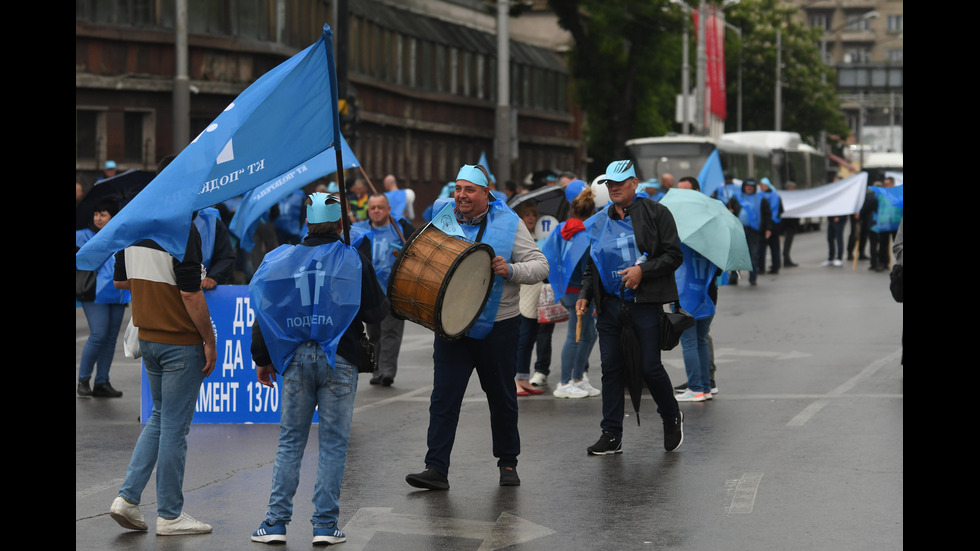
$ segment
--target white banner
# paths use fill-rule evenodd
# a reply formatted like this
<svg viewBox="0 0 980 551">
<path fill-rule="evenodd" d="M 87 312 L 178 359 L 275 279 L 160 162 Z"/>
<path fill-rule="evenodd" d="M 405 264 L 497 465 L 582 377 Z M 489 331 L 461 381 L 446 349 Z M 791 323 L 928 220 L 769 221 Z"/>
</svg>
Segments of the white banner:
<svg viewBox="0 0 980 551">
<path fill-rule="evenodd" d="M 868 174 L 864 171 L 853 176 L 813 189 L 794 191 L 778 191 L 784 208 L 783 218 L 799 218 L 848 215 L 858 213 L 863 205 L 866 195 Z"/>
</svg>

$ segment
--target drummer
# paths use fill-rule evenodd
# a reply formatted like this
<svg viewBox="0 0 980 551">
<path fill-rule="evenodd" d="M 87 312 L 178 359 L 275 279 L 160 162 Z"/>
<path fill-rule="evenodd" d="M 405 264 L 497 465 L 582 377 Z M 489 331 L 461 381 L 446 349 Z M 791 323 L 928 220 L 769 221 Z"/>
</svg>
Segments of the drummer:
<svg viewBox="0 0 980 551">
<path fill-rule="evenodd" d="M 483 165 L 464 165 L 457 175 L 454 194 L 456 219 L 469 240 L 489 244 L 495 252 L 491 265 L 493 284 L 489 298 L 472 329 L 459 340 L 447 341 L 436 334 L 433 347 L 434 371 L 424 471 L 406 476 L 406 481 L 413 487 L 434 490 L 449 490 L 448 473 L 463 397 L 474 367 L 487 398 L 490 412 L 493 455 L 497 458 L 500 486 L 515 486 L 521 484 L 516 468 L 520 447 L 518 427 L 518 405 L 514 380 L 516 373 L 516 356 L 513 348 L 519 337 L 519 285 L 542 282 L 549 273 L 548 263 L 520 218 L 501 200 L 492 200 L 489 190 L 490 177 Z"/>
</svg>

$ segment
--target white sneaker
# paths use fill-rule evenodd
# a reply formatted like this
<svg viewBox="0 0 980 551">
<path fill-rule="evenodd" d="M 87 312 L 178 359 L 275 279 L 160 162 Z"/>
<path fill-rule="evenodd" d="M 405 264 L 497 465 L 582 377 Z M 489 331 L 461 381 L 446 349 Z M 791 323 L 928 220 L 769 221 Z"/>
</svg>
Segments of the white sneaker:
<svg viewBox="0 0 980 551">
<path fill-rule="evenodd" d="M 585 391 L 589 397 L 593 397 L 598 396 L 602 393 L 600 390 L 593 387 L 584 379 L 576 383 L 571 383 L 576 387 L 580 389 Z"/>
<path fill-rule="evenodd" d="M 566 384 L 559 384 L 558 388 L 553 392 L 553 396 L 557 398 L 584 398 L 589 396 L 588 392 L 576 386 L 572 383 L 568 383 Z"/>
<path fill-rule="evenodd" d="M 134 530 L 147 530 L 148 527 L 138 505 L 130 503 L 120 496 L 117 496 L 114 500 L 111 505 L 109 514 L 119 525 L 127 529 Z"/>
<path fill-rule="evenodd" d="M 838 267 L 842 266 L 843 264 L 841 260 L 839 259 L 835 259 L 833 262 L 833 266 Z"/>
<path fill-rule="evenodd" d="M 684 392 L 680 394 L 675 397 L 678 402 L 703 402 L 706 400 L 704 392 L 696 392 L 689 389 Z"/>
<path fill-rule="evenodd" d="M 156 534 L 160 536 L 173 535 L 205 534 L 212 532 L 212 526 L 198 521 L 187 514 L 182 512 L 177 518 L 170 520 L 160 517 L 157 519 Z"/>
<path fill-rule="evenodd" d="M 539 372 L 535 372 L 533 376 L 530 379 L 530 384 L 536 387 L 547 386 L 547 376 L 543 373 Z"/>
</svg>

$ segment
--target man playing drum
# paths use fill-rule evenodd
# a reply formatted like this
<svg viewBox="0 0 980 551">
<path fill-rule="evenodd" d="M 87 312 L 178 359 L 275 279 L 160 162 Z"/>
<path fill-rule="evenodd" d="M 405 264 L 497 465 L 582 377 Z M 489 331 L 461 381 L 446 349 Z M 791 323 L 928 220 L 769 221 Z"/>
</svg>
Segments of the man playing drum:
<svg viewBox="0 0 980 551">
<path fill-rule="evenodd" d="M 433 347 L 434 373 L 429 412 L 430 420 L 427 437 L 428 451 L 425 458 L 425 471 L 407 476 L 406 481 L 413 487 L 434 490 L 449 490 L 448 472 L 462 401 L 472 370 L 476 369 L 490 409 L 493 454 L 497 459 L 501 486 L 515 486 L 521 484 L 516 469 L 520 446 L 518 427 L 518 405 L 514 380 L 516 373 L 516 356 L 512 350 L 519 337 L 519 285 L 540 282 L 549 275 L 548 263 L 525 226 L 514 212 L 500 200 L 491 201 L 488 173 L 482 165 L 463 165 L 457 176 L 455 186 L 456 219 L 469 240 L 489 244 L 495 252 L 491 264 L 494 280 L 489 299 L 476 322 L 466 335 L 450 342 L 436 334 Z"/>
</svg>

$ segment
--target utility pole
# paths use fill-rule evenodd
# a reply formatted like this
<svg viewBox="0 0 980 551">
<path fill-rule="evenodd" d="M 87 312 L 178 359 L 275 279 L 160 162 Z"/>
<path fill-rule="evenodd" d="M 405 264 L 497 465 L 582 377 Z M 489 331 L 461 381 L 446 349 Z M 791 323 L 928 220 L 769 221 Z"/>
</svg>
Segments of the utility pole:
<svg viewBox="0 0 980 551">
<path fill-rule="evenodd" d="M 775 120 L 774 131 L 781 131 L 782 127 L 782 96 L 781 67 L 782 63 L 781 58 L 781 28 L 777 28 L 776 33 L 776 48 L 775 89 Z"/>
<path fill-rule="evenodd" d="M 495 166 L 493 172 L 497 181 L 503 186 L 506 181 L 511 179 L 511 136 L 512 128 L 511 109 L 509 95 L 509 4 L 508 0 L 497 0 L 497 65 L 498 83 L 495 125 Z"/>
<path fill-rule="evenodd" d="M 698 18 L 697 67 L 696 83 L 697 89 L 697 108 L 696 112 L 697 116 L 697 135 L 707 135 L 707 129 L 706 90 L 705 73 L 707 64 L 705 38 L 706 38 L 705 5 L 704 0 L 701 0 L 699 5 L 698 14 Z"/>
<path fill-rule="evenodd" d="M 172 103 L 173 111 L 173 125 L 172 148 L 174 154 L 178 154 L 189 143 L 190 97 L 190 91 L 188 71 L 188 52 L 187 23 L 188 19 L 187 0 L 176 0 L 175 5 L 176 12 L 175 23 L 175 72 Z"/>
</svg>

